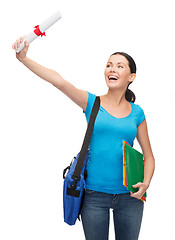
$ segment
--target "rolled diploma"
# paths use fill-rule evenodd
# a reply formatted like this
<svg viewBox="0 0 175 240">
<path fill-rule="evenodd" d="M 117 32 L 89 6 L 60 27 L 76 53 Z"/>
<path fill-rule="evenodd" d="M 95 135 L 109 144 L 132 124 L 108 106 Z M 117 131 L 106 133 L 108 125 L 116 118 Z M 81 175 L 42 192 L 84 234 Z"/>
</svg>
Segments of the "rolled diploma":
<svg viewBox="0 0 175 240">
<path fill-rule="evenodd" d="M 42 33 L 43 33 L 50 27 L 60 19 L 62 18 L 62 14 L 58 11 L 49 18 L 39 25 L 39 28 Z M 39 36 L 35 34 L 34 29 L 34 31 L 30 33 L 25 37 L 23 41 L 20 45 L 20 46 L 16 51 L 18 54 L 24 47 L 24 42 L 26 39 L 29 43 L 29 44 Z"/>
</svg>

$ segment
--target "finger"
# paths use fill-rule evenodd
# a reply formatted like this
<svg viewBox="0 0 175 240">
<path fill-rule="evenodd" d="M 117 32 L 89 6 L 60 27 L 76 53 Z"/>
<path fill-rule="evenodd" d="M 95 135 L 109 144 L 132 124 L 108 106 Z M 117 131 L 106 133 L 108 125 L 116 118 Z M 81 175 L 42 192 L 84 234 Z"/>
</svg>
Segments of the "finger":
<svg viewBox="0 0 175 240">
<path fill-rule="evenodd" d="M 16 41 L 16 46 L 19 47 L 21 42 L 23 41 L 23 37 L 19 37 Z"/>
<path fill-rule="evenodd" d="M 20 37 L 17 41 L 17 47 L 19 47 L 22 39 Z"/>
<path fill-rule="evenodd" d="M 16 41 L 13 45 L 15 50 L 17 49 L 17 39 Z"/>
<path fill-rule="evenodd" d="M 135 192 L 136 193 L 131 194 L 131 196 L 136 198 L 141 199 L 142 195 L 143 197 L 144 191 L 144 190 L 140 188 L 139 191 Z"/>
<path fill-rule="evenodd" d="M 26 35 L 24 35 L 20 37 L 20 42 L 23 42 L 26 37 Z"/>
<path fill-rule="evenodd" d="M 131 194 L 131 198 L 132 197 L 139 199 L 141 198 L 140 194 L 136 193 Z"/>
<path fill-rule="evenodd" d="M 26 40 L 25 39 L 24 43 L 27 48 L 29 46 L 29 42 Z"/>
<path fill-rule="evenodd" d="M 133 188 L 137 188 L 141 186 L 143 184 L 139 182 L 140 183 L 138 183 L 134 185 L 132 185 Z"/>
<path fill-rule="evenodd" d="M 22 37 L 20 37 L 19 40 L 20 43 L 23 42 L 24 38 Z"/>
<path fill-rule="evenodd" d="M 12 48 L 16 50 L 18 50 L 16 49 L 20 46 L 20 42 L 19 44 L 17 40 L 14 44 L 13 42 Z"/>
<path fill-rule="evenodd" d="M 141 186 L 140 185 L 140 183 L 139 183 L 132 185 L 134 188 Z"/>
</svg>

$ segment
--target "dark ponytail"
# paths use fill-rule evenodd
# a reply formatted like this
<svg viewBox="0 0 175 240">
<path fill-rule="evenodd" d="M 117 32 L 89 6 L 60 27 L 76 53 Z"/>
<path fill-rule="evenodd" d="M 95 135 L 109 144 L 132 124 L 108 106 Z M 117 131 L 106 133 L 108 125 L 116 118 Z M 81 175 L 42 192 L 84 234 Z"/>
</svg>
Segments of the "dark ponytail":
<svg viewBox="0 0 175 240">
<path fill-rule="evenodd" d="M 118 54 L 123 56 L 128 60 L 130 69 L 131 71 L 131 73 L 136 73 L 136 64 L 132 57 L 129 55 L 123 52 L 117 52 L 113 54 L 110 56 Z M 136 99 L 136 97 L 134 93 L 129 89 L 128 90 L 129 85 L 133 82 L 130 82 L 128 85 L 127 89 L 125 93 L 125 96 L 126 100 L 134 103 Z"/>
</svg>

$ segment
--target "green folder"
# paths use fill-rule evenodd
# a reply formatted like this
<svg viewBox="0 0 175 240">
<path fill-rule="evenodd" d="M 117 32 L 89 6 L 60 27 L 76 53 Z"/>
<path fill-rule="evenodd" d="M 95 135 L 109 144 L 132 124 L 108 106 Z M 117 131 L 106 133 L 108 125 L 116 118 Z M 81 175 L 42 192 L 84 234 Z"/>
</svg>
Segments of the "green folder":
<svg viewBox="0 0 175 240">
<path fill-rule="evenodd" d="M 123 183 L 127 188 L 129 191 L 133 192 L 137 192 L 138 190 L 138 188 L 133 188 L 132 185 L 134 185 L 138 183 L 139 182 L 143 182 L 144 176 L 144 167 L 143 154 L 138 151 L 132 147 L 125 141 L 123 139 Z M 146 192 L 145 192 L 142 199 L 144 201 L 146 201 L 146 196 L 147 196 Z"/>
</svg>

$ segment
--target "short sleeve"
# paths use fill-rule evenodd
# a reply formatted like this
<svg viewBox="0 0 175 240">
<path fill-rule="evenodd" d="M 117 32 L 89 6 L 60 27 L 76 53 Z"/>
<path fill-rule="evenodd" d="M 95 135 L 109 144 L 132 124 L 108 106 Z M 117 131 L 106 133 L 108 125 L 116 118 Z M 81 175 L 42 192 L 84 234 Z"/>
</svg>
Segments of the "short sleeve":
<svg viewBox="0 0 175 240">
<path fill-rule="evenodd" d="M 88 100 L 85 112 L 83 109 L 83 114 L 84 112 L 87 120 L 88 122 L 90 117 L 90 116 L 93 106 L 94 102 L 96 98 L 96 95 L 91 93 L 87 91 L 88 93 Z"/>
<path fill-rule="evenodd" d="M 138 105 L 138 113 L 137 117 L 138 115 L 137 123 L 137 127 L 141 124 L 146 117 L 145 118 L 145 114 L 142 108 Z"/>
</svg>

